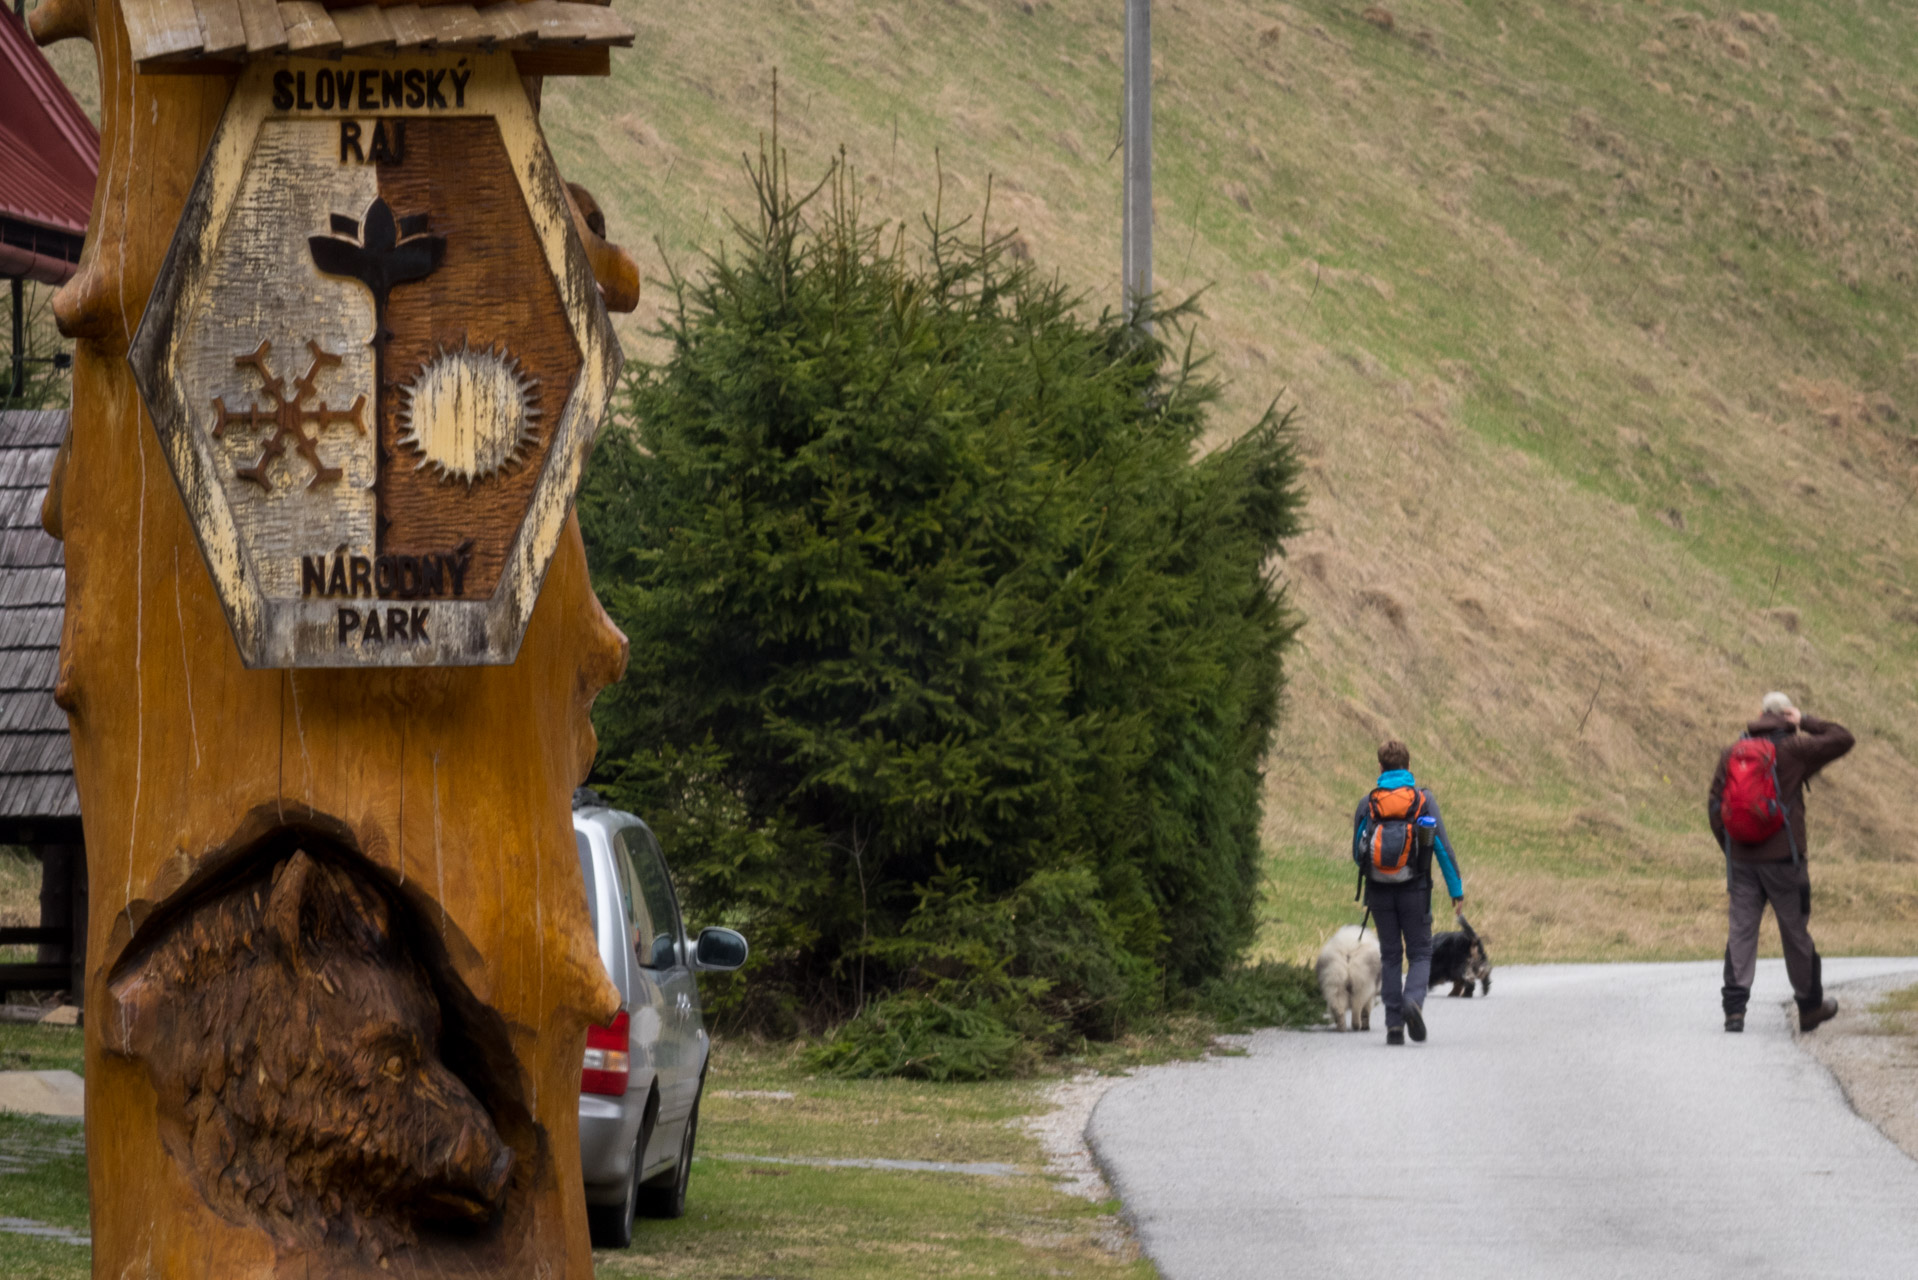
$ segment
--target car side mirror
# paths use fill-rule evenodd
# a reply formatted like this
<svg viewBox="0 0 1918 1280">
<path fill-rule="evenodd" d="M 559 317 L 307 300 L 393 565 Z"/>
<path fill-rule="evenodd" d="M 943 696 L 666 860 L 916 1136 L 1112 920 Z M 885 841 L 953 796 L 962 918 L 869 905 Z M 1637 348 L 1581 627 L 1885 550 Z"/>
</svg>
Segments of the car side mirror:
<svg viewBox="0 0 1918 1280">
<path fill-rule="evenodd" d="M 701 971 L 733 971 L 741 967 L 748 957 L 748 945 L 746 939 L 734 930 L 717 927 L 703 929 L 696 942 L 694 968 Z"/>
<path fill-rule="evenodd" d="M 644 961 L 645 967 L 658 970 L 672 969 L 678 962 L 678 954 L 675 939 L 668 934 L 662 933 L 654 937 L 650 955 Z"/>
</svg>

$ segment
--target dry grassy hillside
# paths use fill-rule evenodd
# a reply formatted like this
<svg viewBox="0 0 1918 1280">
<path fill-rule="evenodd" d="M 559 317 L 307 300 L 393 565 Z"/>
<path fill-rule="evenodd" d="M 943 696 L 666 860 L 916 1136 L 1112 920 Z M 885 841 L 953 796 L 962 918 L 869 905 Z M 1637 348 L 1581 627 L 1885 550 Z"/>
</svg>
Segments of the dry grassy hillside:
<svg viewBox="0 0 1918 1280">
<path fill-rule="evenodd" d="M 1296 956 L 1351 913 L 1344 826 L 1381 734 L 1405 736 L 1462 846 L 1475 915 L 1500 959 L 1712 955 L 1722 946 L 1720 862 L 1701 826 L 1702 795 L 1716 751 L 1771 686 L 1853 726 L 1861 745 L 1813 795 L 1820 936 L 1827 950 L 1910 951 L 1918 931 L 1918 855 L 1905 809 L 1918 791 L 1917 584 L 1918 446 L 1918 216 L 1908 201 L 1918 175 L 1918 5 L 1877 0 L 1692 10 L 1642 3 L 1387 0 L 1388 13 L 1347 0 L 1161 2 L 1156 7 L 1159 284 L 1174 295 L 1209 287 L 1203 341 L 1232 385 L 1220 432 L 1241 428 L 1274 396 L 1299 410 L 1314 527 L 1285 566 L 1309 624 L 1294 662 L 1287 727 L 1270 764 L 1268 950 Z M 610 79 L 550 83 L 544 113 L 562 168 L 598 194 L 614 231 L 658 272 L 721 246 L 746 194 L 738 161 L 768 126 L 777 67 L 783 139 L 801 173 L 846 148 L 874 217 L 919 217 L 943 166 L 947 209 L 978 207 L 993 176 L 991 221 L 1103 306 L 1116 300 L 1120 0 L 712 0 L 681 6 L 614 0 L 642 33 Z M 656 285 L 629 331 L 630 349 L 663 293 Z"/>
<path fill-rule="evenodd" d="M 1709 956 L 1720 948 L 1721 867 L 1699 816 L 1714 754 L 1770 686 L 1854 727 L 1861 745 L 1813 795 L 1820 934 L 1828 950 L 1910 950 L 1918 920 L 1918 859 L 1899 798 L 1918 793 L 1913 532 L 1918 529 L 1918 315 L 1909 193 L 1918 174 L 1918 10 L 1894 0 L 1699 12 L 1641 4 L 1394 2 L 1387 21 L 1351 2 L 1157 4 L 1159 283 L 1174 295 L 1210 286 L 1203 340 L 1233 384 L 1222 431 L 1247 422 L 1273 396 L 1297 407 L 1310 469 L 1311 523 L 1286 567 L 1309 624 L 1294 665 L 1287 727 L 1270 766 L 1271 952 L 1299 955 L 1348 912 L 1345 824 L 1381 734 L 1405 736 L 1463 848 L 1474 912 L 1501 957 Z M 802 169 L 845 147 L 877 216 L 917 216 L 944 167 L 948 205 L 978 206 L 993 174 L 992 217 L 1101 305 L 1115 298 L 1119 3 L 971 0 L 881 6 L 836 0 L 736 0 L 663 10 L 618 0 L 644 33 L 612 81 L 554 85 L 545 111 L 563 166 L 596 188 L 620 233 L 692 267 L 741 205 L 738 158 L 766 126 L 778 67 L 784 138 Z"/>
</svg>

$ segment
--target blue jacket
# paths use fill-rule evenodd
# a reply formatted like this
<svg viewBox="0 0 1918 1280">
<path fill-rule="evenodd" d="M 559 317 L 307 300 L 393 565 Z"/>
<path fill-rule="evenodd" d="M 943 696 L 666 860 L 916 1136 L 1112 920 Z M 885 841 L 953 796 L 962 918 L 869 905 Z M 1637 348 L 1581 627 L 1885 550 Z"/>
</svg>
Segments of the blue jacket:
<svg viewBox="0 0 1918 1280">
<path fill-rule="evenodd" d="M 1455 899 L 1463 898 L 1462 881 L 1450 839 L 1437 803 L 1431 792 L 1421 789 L 1426 801 L 1425 812 L 1437 820 L 1435 853 L 1450 896 Z M 1363 868 L 1366 861 L 1365 847 L 1368 835 L 1369 795 L 1361 799 L 1355 814 L 1351 855 L 1354 863 Z M 1417 785 L 1410 770 L 1392 770 L 1381 773 L 1375 785 L 1376 789 L 1391 789 Z"/>
</svg>

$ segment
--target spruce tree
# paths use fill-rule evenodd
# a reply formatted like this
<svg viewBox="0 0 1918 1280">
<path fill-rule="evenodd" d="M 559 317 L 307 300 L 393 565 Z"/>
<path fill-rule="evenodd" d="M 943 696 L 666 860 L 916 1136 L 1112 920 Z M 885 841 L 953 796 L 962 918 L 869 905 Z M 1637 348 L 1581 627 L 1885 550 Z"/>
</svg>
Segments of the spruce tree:
<svg viewBox="0 0 1918 1280">
<path fill-rule="evenodd" d="M 633 644 L 628 676 L 599 702 L 597 787 L 654 825 L 696 914 L 749 932 L 754 961 L 728 997 L 731 1015 L 785 1028 L 826 1025 L 864 1007 L 900 1070 L 963 1076 L 1006 1070 L 1021 1043 L 1061 1033 L 1112 1034 L 1131 1016 L 1220 973 L 1251 939 L 1260 880 L 1261 762 L 1277 721 L 1283 654 L 1296 629 L 1274 567 L 1300 511 L 1287 426 L 1271 412 L 1225 447 L 1202 451 L 1217 390 L 1195 358 L 1109 313 L 1089 319 L 1079 299 L 967 225 L 927 218 L 921 242 L 862 222 L 843 164 L 810 194 L 794 196 L 778 159 L 764 156 L 752 174 L 758 216 L 694 278 L 676 278 L 667 359 L 630 377 L 621 415 L 599 442 L 578 506 L 599 595 Z M 1155 333 L 1184 333 L 1190 311 L 1161 311 Z"/>
</svg>

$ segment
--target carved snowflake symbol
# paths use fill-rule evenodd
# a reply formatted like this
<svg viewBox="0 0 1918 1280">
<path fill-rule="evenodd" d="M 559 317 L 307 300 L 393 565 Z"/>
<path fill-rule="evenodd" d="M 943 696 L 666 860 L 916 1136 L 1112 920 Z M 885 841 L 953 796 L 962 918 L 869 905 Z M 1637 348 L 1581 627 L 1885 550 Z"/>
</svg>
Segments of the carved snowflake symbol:
<svg viewBox="0 0 1918 1280">
<path fill-rule="evenodd" d="M 254 352 L 236 357 L 236 366 L 253 368 L 261 379 L 263 392 L 274 401 L 269 408 L 256 403 L 237 411 L 230 410 L 219 396 L 213 401 L 217 416 L 211 434 L 220 439 L 231 425 L 258 432 L 269 426 L 274 429 L 256 462 L 236 468 L 236 475 L 272 490 L 268 466 L 286 453 L 289 443 L 314 469 L 307 488 L 340 479 L 341 468 L 325 466 L 319 454 L 317 436 L 307 433 L 309 425 L 316 430 L 351 423 L 363 437 L 367 430 L 361 414 L 367 398 L 362 393 L 348 409 L 331 409 L 324 400 L 309 408 L 305 403 L 315 395 L 315 379 L 320 369 L 340 364 L 341 356 L 324 351 L 315 340 L 306 343 L 312 359 L 305 373 L 295 380 L 293 396 L 287 396 L 282 378 L 270 371 L 271 342 L 263 340 Z"/>
</svg>

